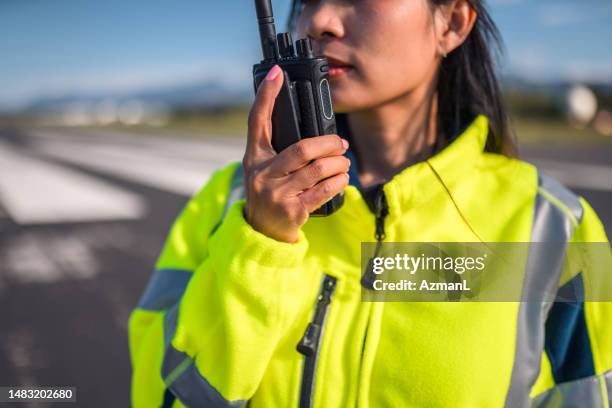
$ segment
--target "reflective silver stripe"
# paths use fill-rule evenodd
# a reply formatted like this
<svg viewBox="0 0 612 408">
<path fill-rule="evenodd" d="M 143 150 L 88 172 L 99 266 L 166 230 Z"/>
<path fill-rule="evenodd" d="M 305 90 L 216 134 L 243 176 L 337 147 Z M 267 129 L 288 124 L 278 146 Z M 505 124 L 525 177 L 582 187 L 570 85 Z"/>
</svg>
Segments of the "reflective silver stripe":
<svg viewBox="0 0 612 408">
<path fill-rule="evenodd" d="M 568 189 L 555 179 L 544 174 L 539 174 L 540 184 L 540 190 L 544 190 L 549 192 L 567 207 L 565 208 L 570 211 L 575 218 L 578 226 L 582 220 L 584 210 L 579 200 L 578 196 Z"/>
<path fill-rule="evenodd" d="M 224 210 L 221 220 L 225 217 L 227 213 L 233 204 L 240 199 L 245 197 L 244 180 L 244 174 L 242 164 L 240 164 L 233 173 L 231 183 L 230 192 Z"/>
<path fill-rule="evenodd" d="M 558 222 L 550 224 L 547 217 L 543 216 L 538 219 L 534 214 L 534 223 L 532 229 L 532 242 L 566 242 L 571 236 L 575 227 L 579 225 L 582 219 L 584 211 L 578 197 L 554 179 L 542 174 L 539 178 L 539 186 L 537 199 L 543 200 L 548 203 L 546 207 L 542 208 L 543 211 L 554 211 L 560 213 L 561 217 L 558 218 Z"/>
<path fill-rule="evenodd" d="M 173 337 L 176 330 L 177 319 L 178 313 L 179 304 L 178 302 L 170 308 L 164 316 L 163 328 L 164 330 L 164 350 L 168 348 L 171 343 Z"/>
<path fill-rule="evenodd" d="M 608 408 L 612 408 L 612 369 L 604 374 L 604 383 L 605 389 L 603 390 L 607 393 L 608 403 Z"/>
<path fill-rule="evenodd" d="M 591 408 L 596 408 L 609 407 L 612 402 L 610 399 L 610 387 L 612 380 L 612 371 L 608 371 L 605 375 L 593 376 L 560 384 L 549 390 L 539 395 L 533 400 L 532 407 L 537 408 L 568 408 L 572 407 Z M 605 388 L 607 382 L 607 390 L 602 388 L 602 384 Z"/>
<path fill-rule="evenodd" d="M 153 276 L 149 282 L 137 306 L 145 310 L 158 311 L 166 309 L 177 303 L 182 296 L 191 277 L 192 271 L 177 269 L 160 269 L 155 271 Z"/>
<path fill-rule="evenodd" d="M 237 201 L 245 197 L 244 180 L 244 174 L 242 164 L 240 164 L 233 173 L 230 186 L 230 189 L 227 200 L 224 207 L 223 213 L 219 221 L 213 229 L 212 228 L 211 234 L 215 232 L 219 227 L 227 214 L 232 205 Z"/>
<path fill-rule="evenodd" d="M 164 341 L 165 349 L 164 358 L 162 366 L 162 377 L 165 383 L 174 395 L 187 407 L 209 407 L 211 408 L 242 407 L 246 405 L 246 401 L 241 400 L 235 401 L 228 401 L 200 374 L 195 365 L 194 360 L 185 353 L 174 348 L 171 342 L 175 332 L 179 306 L 177 303 L 167 312 L 164 321 Z"/>
<path fill-rule="evenodd" d="M 530 405 L 529 393 L 539 374 L 541 359 L 544 348 L 545 321 L 557 291 L 562 270 L 565 245 L 572 235 L 575 227 L 581 220 L 583 211 L 578 198 L 553 179 L 540 174 L 538 192 L 535 201 L 531 235 L 531 242 L 537 243 L 531 246 L 526 266 L 522 297 L 517 316 L 517 321 L 515 355 L 510 384 L 505 403 L 505 407 L 526 407 Z"/>
</svg>

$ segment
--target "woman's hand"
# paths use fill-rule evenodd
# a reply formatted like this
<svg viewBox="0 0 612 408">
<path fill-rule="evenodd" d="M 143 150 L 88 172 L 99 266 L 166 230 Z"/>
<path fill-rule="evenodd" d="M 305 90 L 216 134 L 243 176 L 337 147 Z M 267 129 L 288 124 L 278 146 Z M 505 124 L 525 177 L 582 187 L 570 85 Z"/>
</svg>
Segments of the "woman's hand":
<svg viewBox="0 0 612 408">
<path fill-rule="evenodd" d="M 303 139 L 277 154 L 271 145 L 272 129 L 271 119 L 274 103 L 283 83 L 283 73 L 279 66 L 274 66 L 260 85 L 253 105 L 249 114 L 247 147 L 243 160 L 246 194 L 245 218 L 254 229 L 274 239 L 292 243 L 297 241 L 299 229 L 308 220 L 309 214 L 344 189 L 348 183 L 348 171 L 351 162 L 343 155 L 348 147 L 348 142 L 337 135 L 326 135 Z"/>
</svg>

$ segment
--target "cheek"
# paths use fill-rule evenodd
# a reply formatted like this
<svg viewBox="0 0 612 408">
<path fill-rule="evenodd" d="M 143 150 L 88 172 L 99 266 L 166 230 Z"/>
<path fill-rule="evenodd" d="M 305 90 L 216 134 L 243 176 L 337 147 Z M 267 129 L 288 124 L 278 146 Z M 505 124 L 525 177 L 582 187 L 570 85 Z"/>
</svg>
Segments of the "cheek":
<svg viewBox="0 0 612 408">
<path fill-rule="evenodd" d="M 367 87 L 372 98 L 383 99 L 389 99 L 409 91 L 414 88 L 424 80 L 433 68 L 435 54 L 433 33 L 430 20 L 429 10 L 425 1 L 401 1 L 381 2 L 379 7 L 364 18 L 364 26 L 370 27 L 358 41 L 364 46 L 359 46 L 359 53 L 362 58 L 363 65 L 361 70 L 363 85 Z"/>
</svg>

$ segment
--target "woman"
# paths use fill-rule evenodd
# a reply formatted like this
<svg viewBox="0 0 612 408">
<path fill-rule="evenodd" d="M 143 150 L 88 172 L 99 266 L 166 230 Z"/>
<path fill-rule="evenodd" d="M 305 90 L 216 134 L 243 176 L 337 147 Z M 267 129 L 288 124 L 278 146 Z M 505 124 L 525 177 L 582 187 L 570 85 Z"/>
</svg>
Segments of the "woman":
<svg viewBox="0 0 612 408">
<path fill-rule="evenodd" d="M 361 262 L 361 242 L 464 242 L 607 241 L 600 222 L 589 205 L 526 163 L 513 159 L 514 150 L 488 46 L 496 37 L 495 28 L 480 0 L 311 0 L 295 3 L 292 19 L 300 37 L 310 36 L 317 52 L 330 60 L 330 79 L 340 134 L 305 139 L 277 154 L 270 145 L 270 115 L 284 77 L 281 70 L 273 67 L 259 89 L 249 119 L 248 142 L 241 169 L 237 162 L 216 172 L 207 185 L 192 199 L 175 223 L 158 262 L 156 273 L 130 321 L 130 345 L 134 367 L 133 400 L 134 406 L 223 406 L 308 407 L 382 406 L 471 407 L 547 405 L 600 406 L 612 395 L 612 337 L 609 304 L 576 302 L 567 307 L 540 302 L 460 303 L 436 302 L 362 302 L 361 293 L 369 281 Z M 525 268 L 523 296 L 538 285 L 556 293 L 561 281 L 559 268 Z M 343 190 L 344 206 L 330 217 L 312 218 L 308 214 Z M 570 276 L 572 285 L 586 273 Z M 236 199 L 243 188 L 247 199 Z"/>
</svg>

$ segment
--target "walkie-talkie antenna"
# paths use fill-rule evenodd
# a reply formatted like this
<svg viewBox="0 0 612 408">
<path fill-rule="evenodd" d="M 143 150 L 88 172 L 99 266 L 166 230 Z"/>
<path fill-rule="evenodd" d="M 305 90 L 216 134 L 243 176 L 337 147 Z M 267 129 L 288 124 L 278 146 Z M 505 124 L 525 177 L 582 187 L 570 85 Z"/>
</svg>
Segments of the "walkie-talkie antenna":
<svg viewBox="0 0 612 408">
<path fill-rule="evenodd" d="M 264 61 L 274 60 L 278 60 L 279 55 L 278 50 L 272 5 L 271 4 L 271 0 L 255 0 L 255 4 L 259 27 L 259 30 Z"/>
</svg>

